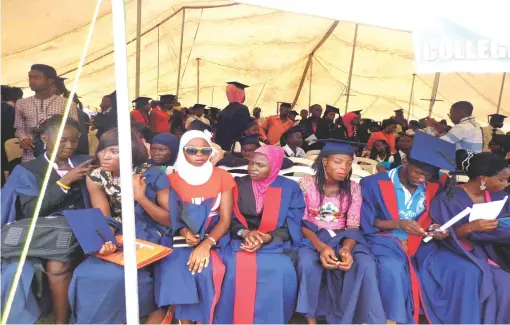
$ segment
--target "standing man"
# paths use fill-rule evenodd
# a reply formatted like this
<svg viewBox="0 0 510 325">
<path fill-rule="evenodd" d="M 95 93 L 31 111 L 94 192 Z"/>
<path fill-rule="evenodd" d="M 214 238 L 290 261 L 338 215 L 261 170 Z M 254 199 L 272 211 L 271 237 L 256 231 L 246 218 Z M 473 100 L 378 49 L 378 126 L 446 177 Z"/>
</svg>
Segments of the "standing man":
<svg viewBox="0 0 510 325">
<path fill-rule="evenodd" d="M 395 113 L 395 117 L 394 119 L 397 123 L 397 127 L 396 132 L 399 133 L 403 132 L 403 131 L 407 130 L 408 126 L 408 122 L 406 118 L 405 120 L 404 114 L 404 110 L 402 109 L 398 109 L 394 111 Z"/>
<path fill-rule="evenodd" d="M 154 135 L 160 133 L 168 133 L 170 125 L 169 124 L 170 117 L 167 112 L 163 111 L 160 107 L 160 103 L 154 101 L 151 102 L 152 109 L 150 113 L 150 119 L 151 129 Z"/>
<path fill-rule="evenodd" d="M 105 132 L 116 127 L 117 127 L 117 123 L 116 100 L 116 92 L 113 92 L 112 94 L 104 96 L 99 106 L 100 106 L 101 111 L 94 117 L 92 130 L 97 129 L 96 137 L 99 139 L 102 135 Z"/>
<path fill-rule="evenodd" d="M 131 112 L 131 124 L 139 123 L 143 123 L 144 124 L 148 127 L 149 125 L 149 121 L 148 114 L 150 110 L 150 103 L 151 99 L 147 97 L 139 97 L 132 101 L 133 104 L 135 109 Z"/>
<path fill-rule="evenodd" d="M 508 116 L 506 116 L 499 114 L 492 114 L 488 116 L 489 118 L 489 125 L 483 128 L 484 146 L 483 151 L 490 152 L 489 145 L 489 144 L 492 140 L 494 134 L 501 134 L 499 135 L 505 134 L 500 130 L 504 125 L 504 119 Z"/>
<path fill-rule="evenodd" d="M 253 110 L 253 116 L 256 120 L 259 125 L 264 122 L 265 118 L 261 117 L 261 108 L 259 107 L 255 107 Z"/>
<path fill-rule="evenodd" d="M 18 100 L 15 106 L 15 119 L 14 126 L 16 130 L 16 136 L 20 141 L 20 146 L 23 150 L 22 162 L 27 162 L 34 159 L 34 150 L 36 146 L 36 142 L 33 136 L 38 124 L 44 119 L 56 114 L 63 114 L 68 100 L 52 93 L 52 88 L 58 78 L 56 71 L 53 67 L 42 64 L 33 64 L 28 74 L 30 89 L 35 92 L 34 96 Z M 69 116 L 78 121 L 78 116 L 76 106 L 72 103 L 70 109 Z"/>
<path fill-rule="evenodd" d="M 173 113 L 173 110 L 176 105 L 176 96 L 172 94 L 166 94 L 160 96 L 160 104 L 163 111 L 167 112 L 167 114 L 171 117 Z"/>
<path fill-rule="evenodd" d="M 483 133 L 480 124 L 476 121 L 472 115 L 473 111 L 473 105 L 466 101 L 460 101 L 453 104 L 451 107 L 449 115 L 451 120 L 455 125 L 448 133 L 440 138 L 444 140 L 456 144 L 456 150 L 464 149 L 475 153 L 479 153 L 483 151 Z M 426 130 L 430 135 L 435 135 L 435 126 L 437 123 L 434 119 L 429 118 L 425 120 Z"/>
<path fill-rule="evenodd" d="M 262 140 L 267 144 L 273 145 L 279 143 L 280 139 L 284 132 L 293 127 L 294 123 L 289 119 L 288 115 L 292 105 L 290 103 L 282 102 L 279 109 L 279 115 L 275 115 L 267 117 L 265 121 L 260 125 L 260 131 Z"/>
<path fill-rule="evenodd" d="M 196 104 L 190 109 L 191 115 L 187 119 L 185 125 L 185 129 L 189 129 L 191 122 L 195 120 L 198 120 L 207 125 L 210 126 L 210 122 L 204 115 L 204 113 L 205 105 L 201 104 Z"/>
<path fill-rule="evenodd" d="M 304 109 L 303 108 L 300 112 L 301 119 L 298 124 L 304 124 L 308 117 L 308 110 Z"/>
</svg>

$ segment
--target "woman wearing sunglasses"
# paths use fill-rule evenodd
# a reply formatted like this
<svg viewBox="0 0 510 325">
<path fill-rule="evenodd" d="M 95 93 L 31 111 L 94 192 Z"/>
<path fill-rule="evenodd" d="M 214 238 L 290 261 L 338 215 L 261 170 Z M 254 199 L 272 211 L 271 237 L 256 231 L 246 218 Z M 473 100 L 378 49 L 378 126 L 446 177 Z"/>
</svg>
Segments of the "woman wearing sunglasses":
<svg viewBox="0 0 510 325">
<path fill-rule="evenodd" d="M 108 323 L 118 324 L 126 322 L 126 309 L 124 297 L 124 269 L 119 265 L 105 261 L 94 256 L 89 256 L 75 270 L 69 291 L 69 298 L 72 314 L 72 321 L 79 324 Z M 168 217 L 168 211 L 169 185 L 167 176 L 158 168 L 146 164 L 148 158 L 145 146 L 132 133 L 133 191 L 134 189 L 136 234 L 136 238 L 156 243 L 160 243 L 162 236 L 169 232 L 170 221 Z M 121 206 L 122 188 L 120 183 L 119 140 L 117 128 L 103 133 L 98 145 L 96 159 L 100 166 L 89 173 L 86 181 L 93 208 L 99 208 L 109 220 L 110 227 L 116 234 L 122 231 L 122 211 Z M 154 282 L 152 272 L 152 265 L 138 270 L 139 303 L 140 317 L 147 316 L 147 324 L 154 324 L 161 323 L 165 315 L 163 310 L 157 308 L 154 298 Z M 112 242 L 107 242 L 98 254 L 108 255 L 116 251 L 117 247 Z"/>
<path fill-rule="evenodd" d="M 233 241 L 233 251 L 226 254 L 227 275 L 224 280 L 222 295 L 216 311 L 215 323 L 226 324 L 287 324 L 294 311 L 298 288 L 296 271 L 291 257 L 293 248 L 301 242 L 301 222 L 305 209 L 305 203 L 302 192 L 297 183 L 279 175 L 284 157 L 284 150 L 280 147 L 268 145 L 256 150 L 250 158 L 247 176 L 236 178 L 234 216 L 230 230 Z"/>
<path fill-rule="evenodd" d="M 156 301 L 160 307 L 175 305 L 175 316 L 182 324 L 201 323 L 212 323 L 215 306 L 221 293 L 221 287 L 225 271 L 222 256 L 229 247 L 230 237 L 228 233 L 233 209 L 233 192 L 235 182 L 229 173 L 213 166 L 212 160 L 216 154 L 208 134 L 201 131 L 192 130 L 187 132 L 182 136 L 174 173 L 168 176 L 171 184 L 170 203 L 170 216 L 172 225 L 173 253 L 161 261 L 156 271 Z"/>
</svg>

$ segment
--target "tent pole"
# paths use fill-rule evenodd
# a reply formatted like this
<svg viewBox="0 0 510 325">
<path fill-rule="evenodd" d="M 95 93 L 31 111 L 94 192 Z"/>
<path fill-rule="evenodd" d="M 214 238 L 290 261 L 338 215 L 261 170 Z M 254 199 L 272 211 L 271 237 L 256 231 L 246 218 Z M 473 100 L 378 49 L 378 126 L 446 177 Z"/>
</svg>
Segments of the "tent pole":
<svg viewBox="0 0 510 325">
<path fill-rule="evenodd" d="M 158 40 L 157 45 L 158 43 L 157 52 L 157 76 L 156 95 L 159 95 L 159 86 L 160 68 L 160 26 L 158 25 L 157 33 L 158 37 Z"/>
<path fill-rule="evenodd" d="M 127 324 L 139 324 L 138 293 L 137 263 L 136 258 L 134 200 L 133 191 L 128 190 L 133 188 L 132 150 L 131 133 L 131 125 L 130 116 L 127 108 L 129 107 L 128 78 L 128 70 L 126 36 L 126 31 L 125 8 L 124 0 L 112 0 L 112 16 L 114 43 L 116 90 L 117 104 L 120 109 L 117 115 L 118 122 L 119 142 L 119 152 L 121 153 L 120 166 L 120 175 L 123 188 L 128 189 L 123 191 L 121 200 L 123 223 L 122 221 L 123 235 L 124 259 L 126 313 Z"/>
<path fill-rule="evenodd" d="M 348 109 L 349 100 L 350 96 L 351 82 L 353 66 L 354 62 L 355 52 L 357 40 L 358 24 L 356 24 L 355 27 L 353 42 L 353 46 L 351 55 L 351 59 L 348 79 L 346 97 L 346 102 L 344 114 L 347 113 Z"/>
<path fill-rule="evenodd" d="M 197 103 L 200 103 L 200 58 L 195 59 L 197 60 Z"/>
<path fill-rule="evenodd" d="M 498 115 L 500 111 L 500 107 L 503 93 L 504 89 L 505 80 L 506 76 L 506 72 L 503 73 L 501 88 L 498 101 L 497 109 L 497 113 Z"/>
<path fill-rule="evenodd" d="M 137 0 L 137 19 L 136 42 L 136 69 L 135 74 L 136 78 L 135 85 L 135 98 L 139 97 L 140 95 L 140 77 L 141 43 L 141 18 L 142 4 L 142 0 Z"/>
<path fill-rule="evenodd" d="M 433 109 L 433 107 L 436 101 L 437 92 L 440 78 L 440 73 L 438 72 L 436 72 L 434 82 L 432 89 L 429 107 L 429 112 L 428 116 L 430 119 Z"/>
<path fill-rule="evenodd" d="M 309 85 L 309 103 L 308 107 L 311 107 L 312 90 L 312 86 L 313 70 L 313 53 L 311 56 L 310 68 Z"/>
<path fill-rule="evenodd" d="M 211 106 L 214 107 L 214 94 L 215 88 L 214 85 L 212 89 L 211 102 Z"/>
<path fill-rule="evenodd" d="M 410 112 L 412 104 L 413 99 L 414 87 L 415 80 L 416 74 L 413 74 L 412 81 L 410 96 L 409 103 L 407 118 L 408 121 L 410 117 Z"/>
<path fill-rule="evenodd" d="M 315 52 L 320 48 L 333 32 L 336 28 L 339 23 L 339 21 L 334 21 L 333 23 L 323 37 L 311 52 L 309 56 L 302 75 L 301 78 L 295 97 L 292 103 L 292 108 L 295 106 L 298 100 L 303 86 L 309 69 L 311 64 L 312 59 Z M 277 108 L 277 112 L 278 114 L 278 110 Z"/>
<path fill-rule="evenodd" d="M 183 10 L 182 15 L 181 35 L 180 41 L 179 60 L 178 67 L 177 82 L 177 86 L 176 95 L 178 101 L 179 99 L 180 82 L 181 74 L 181 66 L 182 58 L 183 44 L 184 30 L 185 20 L 185 16 L 186 10 Z"/>
</svg>

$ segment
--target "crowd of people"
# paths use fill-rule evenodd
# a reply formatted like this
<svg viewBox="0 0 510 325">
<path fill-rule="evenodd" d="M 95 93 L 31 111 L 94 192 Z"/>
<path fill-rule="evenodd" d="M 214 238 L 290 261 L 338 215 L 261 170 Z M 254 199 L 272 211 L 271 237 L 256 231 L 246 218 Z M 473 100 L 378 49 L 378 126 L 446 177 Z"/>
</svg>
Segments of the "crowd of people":
<svg viewBox="0 0 510 325">
<path fill-rule="evenodd" d="M 168 323 L 170 313 L 182 324 L 200 323 L 284 324 L 297 312 L 310 324 L 327 323 L 510 323 L 510 249 L 510 203 L 506 201 L 496 220 L 464 218 L 444 230 L 441 226 L 472 205 L 505 200 L 510 176 L 508 136 L 501 132 L 505 115 L 490 115 L 489 126 L 483 128 L 473 117 L 473 105 L 461 100 L 452 105 L 449 114 L 453 127 L 429 117 L 418 121 L 407 121 L 401 108 L 380 123 L 363 117 L 359 110 L 340 115 L 338 108 L 316 104 L 298 114 L 290 103 L 280 103 L 278 115 L 262 117 L 260 107 L 251 111 L 244 105 L 246 84 L 228 81 L 225 91 L 229 104 L 222 110 L 197 103 L 186 109 L 174 95 L 161 95 L 158 101 L 144 96 L 134 99 L 131 113 L 132 133 L 133 190 L 121 187 L 119 160 L 119 136 L 117 128 L 117 114 L 127 114 L 128 108 L 117 108 L 115 92 L 103 97 L 99 113 L 89 120 L 77 95 L 73 99 L 68 120 L 62 120 L 69 93 L 53 67 L 36 63 L 29 72 L 29 84 L 35 95 L 24 99 L 18 88 L 2 86 L 2 142 L 16 136 L 23 153 L 19 164 L 8 162 L 2 151 L 2 228 L 33 217 L 37 201 L 42 194 L 40 217 L 61 215 L 66 210 L 78 210 L 99 209 L 115 234 L 122 234 L 122 192 L 134 190 L 136 238 L 173 248 L 171 255 L 138 270 L 139 309 L 148 324 Z M 52 311 L 56 323 L 126 323 L 126 311 L 123 267 L 79 250 L 63 257 L 30 258 L 25 262 L 8 323 L 35 323 L 45 312 Z M 18 258 L 2 259 L 2 301 L 7 297 L 18 263 Z M 317 152 L 311 166 L 314 173 L 293 179 L 280 174 L 309 156 L 311 152 Z M 363 158 L 375 163 L 378 171 L 357 181 L 351 178 L 354 167 Z M 98 251 L 99 256 L 112 254 L 121 248 L 108 240 Z M 96 149 L 87 145 L 89 131 L 100 139 Z M 52 171 L 44 194 L 40 190 L 48 167 Z M 56 141 L 61 122 L 64 126 L 61 141 Z M 56 151 L 56 162 L 50 167 L 50 158 Z M 456 182 L 459 175 L 467 176 L 466 181 Z"/>
</svg>

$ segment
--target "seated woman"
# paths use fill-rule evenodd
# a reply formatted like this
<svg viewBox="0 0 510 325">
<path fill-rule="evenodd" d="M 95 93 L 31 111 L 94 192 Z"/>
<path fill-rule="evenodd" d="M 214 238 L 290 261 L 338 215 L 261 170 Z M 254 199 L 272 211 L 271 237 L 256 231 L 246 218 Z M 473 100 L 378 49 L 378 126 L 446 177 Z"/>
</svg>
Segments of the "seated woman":
<svg viewBox="0 0 510 325">
<path fill-rule="evenodd" d="M 185 324 L 193 322 L 204 323 L 212 323 L 215 307 L 221 293 L 221 284 L 223 280 L 225 269 L 222 259 L 225 249 L 229 248 L 230 237 L 228 231 L 232 215 L 232 194 L 235 183 L 231 175 L 224 170 L 214 167 L 211 161 L 214 152 L 210 138 L 204 132 L 193 130 L 187 132 L 182 136 L 177 159 L 174 166 L 177 171 L 168 176 L 172 188 L 170 196 L 170 216 L 172 221 L 173 253 L 164 259 L 156 269 L 156 301 L 160 307 L 175 305 L 175 317 Z"/>
<path fill-rule="evenodd" d="M 507 202 L 496 220 L 486 220 L 480 219 L 471 221 L 466 217 L 454 224 L 449 237 L 444 241 L 432 246 L 428 244 L 418 251 L 415 263 L 420 266 L 419 272 L 426 299 L 435 307 L 427 313 L 432 323 L 463 323 L 506 324 L 510 323 L 510 309 L 502 306 L 510 306 L 510 229 L 506 217 L 510 212 L 510 203 Z M 490 153 L 484 152 L 474 155 L 470 161 L 468 171 L 469 181 L 448 191 L 440 193 L 432 203 L 430 213 L 435 222 L 443 224 L 466 208 L 474 204 L 502 200 L 508 194 L 504 191 L 508 184 L 510 169 L 504 158 Z"/>
<path fill-rule="evenodd" d="M 298 271 L 300 286 L 296 311 L 305 315 L 309 324 L 317 324 L 317 317 L 325 317 L 328 323 L 386 323 L 378 288 L 375 257 L 371 255 L 367 244 L 359 232 L 362 199 L 360 185 L 350 180 L 355 149 L 351 144 L 336 140 L 322 140 L 326 143 L 313 166 L 316 172 L 316 176 L 308 176 L 301 179 L 300 185 L 305 197 L 306 207 L 302 232 L 305 238 L 299 250 Z"/>
<path fill-rule="evenodd" d="M 165 173 L 171 173 L 171 171 L 175 162 L 179 145 L 179 141 L 176 136 L 171 133 L 160 133 L 153 137 L 150 147 L 151 158 L 148 163 L 153 166 L 157 166 Z"/>
<path fill-rule="evenodd" d="M 249 160 L 253 155 L 256 150 L 261 147 L 259 139 L 261 135 L 257 133 L 252 135 L 245 136 L 239 139 L 239 143 L 241 144 L 241 149 L 240 153 L 234 153 L 225 157 L 218 161 L 217 166 L 234 167 L 248 166 Z M 281 168 L 284 169 L 289 168 L 293 166 L 293 162 L 287 158 L 284 158 Z M 246 169 L 230 170 L 230 172 L 241 173 L 246 174 Z"/>
<path fill-rule="evenodd" d="M 251 117 L 250 117 L 247 122 L 247 123 L 243 132 L 244 136 L 258 135 L 258 139 L 260 139 L 260 136 L 259 131 L 260 133 L 259 123 L 255 118 Z M 241 141 L 236 141 L 232 150 L 233 153 L 241 153 L 241 145 L 242 147 Z M 265 146 L 265 142 L 258 141 L 260 147 L 261 146 Z"/>
<path fill-rule="evenodd" d="M 373 144 L 372 148 L 370 151 L 366 150 L 363 154 L 363 157 L 371 159 L 377 161 L 378 163 L 383 162 L 393 163 L 394 161 L 394 156 L 391 154 L 389 144 L 384 140 L 376 140 Z"/>
<path fill-rule="evenodd" d="M 94 256 L 90 256 L 79 265 L 74 272 L 69 294 L 72 313 L 72 318 L 75 323 L 113 323 L 117 324 L 126 322 L 126 316 L 124 278 L 124 270 L 122 266 L 105 261 Z M 141 142 L 132 133 L 133 188 L 136 203 L 135 208 L 136 238 L 152 242 L 159 243 L 163 235 L 169 232 L 170 221 L 168 214 L 169 183 L 166 175 L 158 168 L 151 168 L 146 164 L 147 158 L 147 151 Z M 99 142 L 96 158 L 100 166 L 89 173 L 86 181 L 93 208 L 99 208 L 105 216 L 111 216 L 110 224 L 116 233 L 121 233 L 122 212 L 121 207 L 122 188 L 120 182 L 119 150 L 118 141 L 118 129 L 113 129 L 104 133 Z M 140 310 L 140 316 L 149 316 L 147 320 L 149 324 L 160 323 L 164 317 L 164 312 L 157 309 L 154 299 L 153 278 L 149 267 L 138 270 L 138 279 Z M 99 253 L 107 255 L 113 253 L 116 247 L 110 242 L 105 244 Z"/>
<path fill-rule="evenodd" d="M 236 179 L 237 187 L 234 197 L 234 216 L 230 230 L 233 241 L 233 251 L 225 257 L 227 270 L 223 285 L 222 294 L 216 310 L 215 323 L 228 324 L 232 323 L 239 324 L 286 324 L 293 314 L 297 292 L 297 275 L 289 251 L 301 241 L 300 226 L 305 205 L 301 191 L 294 181 L 278 176 L 285 152 L 279 147 L 267 145 L 256 150 L 251 159 L 248 168 L 249 175 Z"/>
<path fill-rule="evenodd" d="M 70 209 L 82 209 L 90 206 L 84 179 L 88 171 L 91 160 L 89 156 L 80 156 L 74 155 L 80 135 L 78 122 L 71 118 L 66 121 L 60 144 L 55 142 L 62 119 L 62 115 L 54 115 L 41 122 L 38 133 L 47 151 L 36 159 L 16 167 L 2 190 L 2 220 L 10 222 L 21 219 L 33 218 L 34 213 L 42 183 L 49 165 L 49 160 L 54 150 L 57 151 L 55 163 L 52 169 L 39 214 L 41 216 L 49 216 Z M 66 324 L 69 320 L 69 305 L 67 297 L 69 285 L 76 260 L 59 261 L 55 260 L 45 260 L 43 264 L 48 281 L 55 320 L 56 324 Z M 31 262 L 27 260 L 24 267 L 18 290 L 28 290 L 22 295 L 17 293 L 10 313 L 9 322 L 13 321 L 19 323 L 34 323 L 41 315 L 38 300 L 30 288 L 36 270 Z M 18 262 L 2 264 L 2 301 L 6 300 Z M 45 294 L 41 299 L 47 300 L 51 298 Z"/>
</svg>

